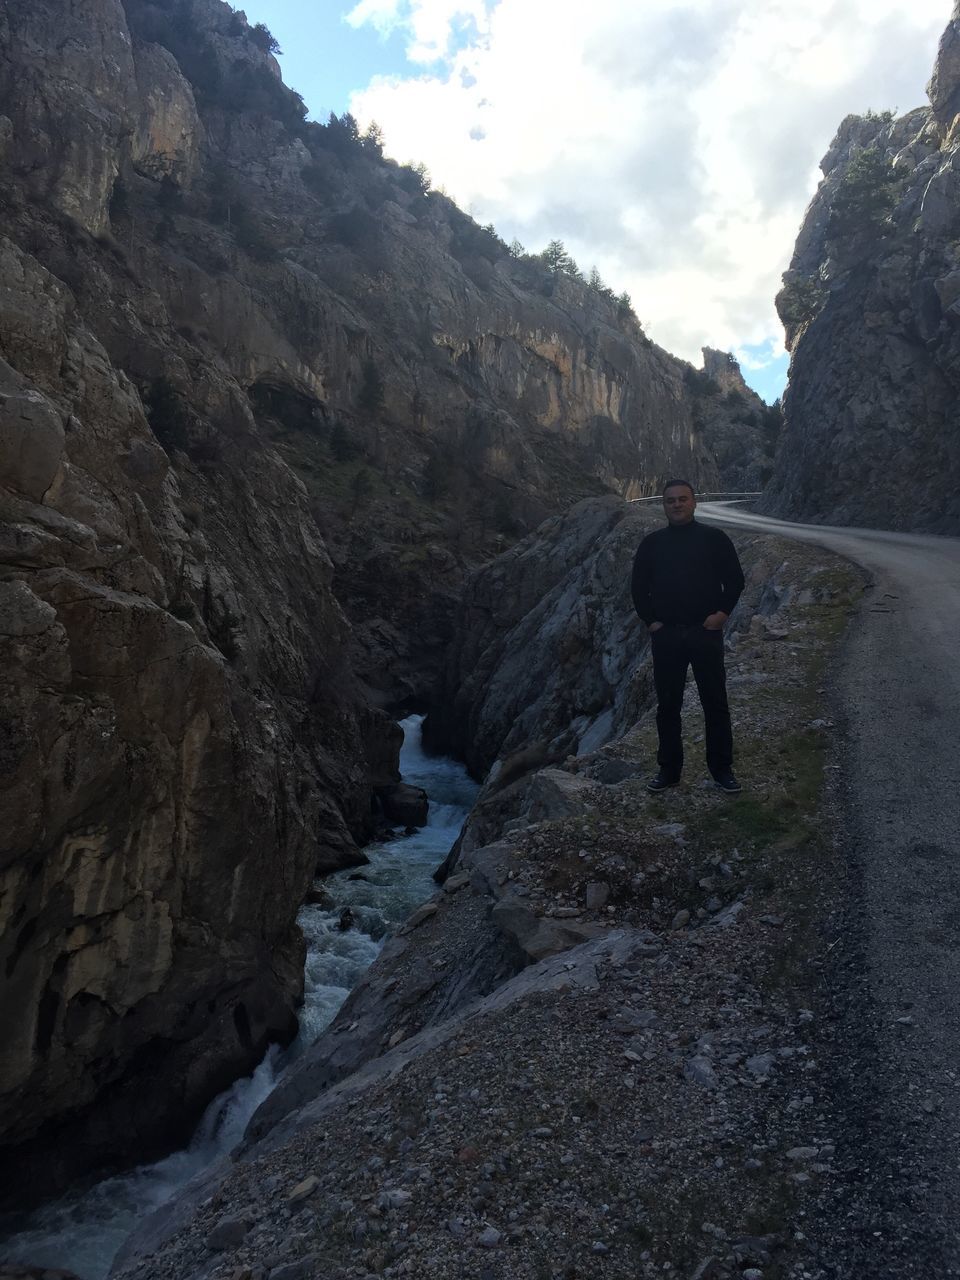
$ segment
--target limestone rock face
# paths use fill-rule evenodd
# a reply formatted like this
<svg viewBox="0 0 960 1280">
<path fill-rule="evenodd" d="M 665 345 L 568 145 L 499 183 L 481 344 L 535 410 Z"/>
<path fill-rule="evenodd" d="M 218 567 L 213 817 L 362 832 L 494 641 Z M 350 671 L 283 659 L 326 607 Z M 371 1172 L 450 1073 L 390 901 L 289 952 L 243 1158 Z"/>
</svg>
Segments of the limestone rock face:
<svg viewBox="0 0 960 1280">
<path fill-rule="evenodd" d="M 294 915 L 315 870 L 348 862 L 363 829 L 373 780 L 388 781 L 379 714 L 361 708 L 345 659 L 348 627 L 330 592 L 332 569 L 295 476 L 273 455 L 246 448 L 218 477 L 217 518 L 202 535 L 184 515 L 194 510 L 148 424 L 138 395 L 79 319 L 69 289 L 5 238 L 0 246 L 0 688 L 4 709 L 0 743 L 0 907 L 4 980 L 0 992 L 0 1114 L 5 1188 L 48 1193 L 90 1164 L 158 1149 L 186 1133 L 212 1093 L 255 1064 L 269 1040 L 291 1036 L 302 982 L 302 942 Z"/>
<path fill-rule="evenodd" d="M 688 474 L 700 488 L 742 488 L 754 459 L 754 403 L 731 407 L 708 375 L 696 387 L 693 368 L 651 344 L 630 312 L 573 278 L 553 275 L 534 257 L 517 258 L 446 199 L 345 131 L 304 122 L 301 100 L 282 85 L 276 61 L 253 41 L 244 18 L 219 0 L 193 0 L 170 8 L 141 0 L 98 0 L 78 17 L 62 0 L 12 0 L 6 15 L 10 39 L 0 40 L 0 110 L 9 121 L 9 140 L 0 127 L 14 238 L 74 291 L 85 321 L 144 397 L 162 379 L 193 412 L 155 412 L 168 428 L 163 444 L 201 461 L 215 450 L 216 420 L 246 420 L 248 408 L 224 403 L 221 374 L 254 410 L 258 433 L 302 479 L 334 564 L 339 600 L 356 626 L 350 642 L 353 659 L 373 699 L 387 706 L 418 695 L 444 652 L 453 609 L 465 574 L 557 509 L 608 488 L 630 496 L 652 492 L 668 474 Z M 67 217 L 58 227 L 39 225 L 36 202 Z"/>
<path fill-rule="evenodd" d="M 131 159 L 138 171 L 148 177 L 173 179 L 181 186 L 189 186 L 198 168 L 203 133 L 191 86 L 183 76 L 173 55 L 159 44 L 144 44 L 134 48 L 139 108 L 137 127 L 132 144 Z"/>
<path fill-rule="evenodd" d="M 97 0 L 91 5 L 73 6 L 50 0 L 5 6 L 0 18 L 0 46 L 7 52 L 0 62 L 0 98 L 13 127 L 7 160 L 32 195 L 44 198 L 93 233 L 101 232 L 108 225 L 107 204 L 118 169 L 121 141 L 132 127 L 135 84 L 132 45 L 121 0 Z"/>
<path fill-rule="evenodd" d="M 782 416 L 778 406 L 767 406 L 745 382 L 738 363 L 732 354 L 703 347 L 703 375 L 696 376 L 702 392 L 694 415 L 702 438 L 716 462 L 719 489 L 726 492 L 756 493 L 763 489 L 770 477 L 782 423 Z"/>
<path fill-rule="evenodd" d="M 936 61 L 927 92 L 938 126 L 949 129 L 960 109 L 960 5 L 955 4 L 951 18 L 941 38 Z"/>
<path fill-rule="evenodd" d="M 956 125 L 960 102 L 957 11 L 942 40 L 929 90 L 932 106 L 895 119 L 883 116 L 847 117 L 822 164 L 824 179 L 807 212 L 778 303 L 792 353 L 782 444 L 765 505 L 772 512 L 806 519 L 948 533 L 960 532 L 960 469 L 958 396 L 960 392 L 960 258 L 960 139 Z"/>
</svg>

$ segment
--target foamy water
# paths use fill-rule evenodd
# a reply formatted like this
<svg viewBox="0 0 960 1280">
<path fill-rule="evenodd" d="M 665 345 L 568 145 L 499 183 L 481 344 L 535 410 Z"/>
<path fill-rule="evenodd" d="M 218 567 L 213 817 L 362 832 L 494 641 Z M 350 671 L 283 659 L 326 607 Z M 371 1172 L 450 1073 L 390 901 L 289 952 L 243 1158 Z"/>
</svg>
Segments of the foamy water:
<svg viewBox="0 0 960 1280">
<path fill-rule="evenodd" d="M 478 790 L 458 763 L 423 755 L 420 734 L 422 717 L 412 716 L 401 722 L 405 737 L 399 764 L 405 781 L 424 788 L 431 799 L 428 825 L 411 836 L 367 848 L 370 865 L 324 878 L 322 886 L 332 899 L 332 908 L 304 906 L 297 917 L 306 938 L 305 994 L 298 1037 L 285 1052 L 273 1046 L 251 1077 L 237 1081 L 209 1105 L 188 1147 L 160 1161 L 105 1180 L 81 1194 L 69 1193 L 26 1216 L 8 1217 L 0 1226 L 0 1259 L 70 1269 L 84 1280 L 104 1280 L 122 1243 L 141 1220 L 175 1194 L 190 1178 L 236 1146 L 257 1106 L 271 1093 L 284 1069 L 319 1037 L 393 930 L 435 889 L 431 875 L 453 844 Z M 341 914 L 346 907 L 352 912 L 352 926 L 341 930 Z"/>
</svg>

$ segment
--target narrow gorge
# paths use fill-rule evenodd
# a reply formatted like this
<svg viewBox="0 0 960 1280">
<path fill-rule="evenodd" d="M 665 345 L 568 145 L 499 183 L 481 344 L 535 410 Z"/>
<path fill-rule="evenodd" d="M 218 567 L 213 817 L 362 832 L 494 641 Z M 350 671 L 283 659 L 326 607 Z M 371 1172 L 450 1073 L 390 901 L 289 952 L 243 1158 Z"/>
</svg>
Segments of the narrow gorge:
<svg viewBox="0 0 960 1280">
<path fill-rule="evenodd" d="M 944 37 L 925 109 L 843 120 L 777 300 L 792 356 L 782 412 L 749 389 L 732 354 L 705 347 L 700 369 L 656 346 L 626 298 L 480 226 L 346 114 L 318 124 L 282 77 L 268 33 L 221 0 L 10 0 L 0 8 L 0 1115 L 0 1207 L 20 1263 L 0 1263 L 0 1280 L 70 1271 L 125 1280 L 370 1280 L 371 1276 L 540 1280 L 604 1277 L 827 1278 L 809 1220 L 840 1215 L 826 1191 L 842 1121 L 833 1085 L 845 1008 L 830 981 L 850 883 L 830 822 L 842 752 L 830 687 L 845 631 L 871 584 L 849 561 L 760 532 L 736 532 L 748 586 L 727 630 L 729 684 L 749 792 L 730 805 L 692 775 L 680 809 L 643 786 L 656 753 L 649 641 L 630 604 L 629 565 L 666 477 L 687 474 L 704 493 L 762 493 L 761 509 L 812 521 L 958 533 L 960 3 Z M 80 1219 L 91 1257 L 29 1252 Z M 94 1217 L 69 1207 L 96 1184 Z M 332 942 L 356 953 L 327 969 Z"/>
<path fill-rule="evenodd" d="M 294 917 L 314 873 L 355 863 L 397 774 L 398 731 L 388 711 L 430 705 L 466 575 L 552 512 L 590 494 L 649 492 L 669 468 L 687 467 L 710 486 L 758 475 L 770 453 L 760 402 L 742 386 L 723 386 L 652 345 L 628 309 L 508 249 L 341 122 L 313 124 L 244 19 L 219 0 L 164 4 L 102 0 L 86 7 L 14 1 L 0 13 L 0 203 L 0 436 L 3 731 L 3 1041 L 0 1064 L 3 1187 L 19 1197 L 44 1197 L 88 1171 L 160 1153 L 188 1136 L 210 1097 L 295 1032 L 304 947 Z M 727 481 L 708 441 L 723 438 Z"/>
</svg>

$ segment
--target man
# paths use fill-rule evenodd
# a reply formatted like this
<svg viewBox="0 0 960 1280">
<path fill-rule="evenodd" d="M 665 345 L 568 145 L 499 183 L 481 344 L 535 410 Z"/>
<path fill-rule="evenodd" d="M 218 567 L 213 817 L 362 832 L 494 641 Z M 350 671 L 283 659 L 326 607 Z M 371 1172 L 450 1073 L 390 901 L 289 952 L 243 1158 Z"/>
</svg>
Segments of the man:
<svg viewBox="0 0 960 1280">
<path fill-rule="evenodd" d="M 705 719 L 707 766 L 718 788 L 731 795 L 742 790 L 732 770 L 733 754 L 731 726 L 726 692 L 722 630 L 744 587 L 744 577 L 734 545 L 722 530 L 695 522 L 696 497 L 687 480 L 674 479 L 667 482 L 661 498 L 668 525 L 644 537 L 635 555 L 631 585 L 634 607 L 650 632 L 655 687 L 657 696 L 658 774 L 647 784 L 650 791 L 659 792 L 679 783 L 683 762 L 681 712 L 688 665 L 692 667 Z"/>
</svg>

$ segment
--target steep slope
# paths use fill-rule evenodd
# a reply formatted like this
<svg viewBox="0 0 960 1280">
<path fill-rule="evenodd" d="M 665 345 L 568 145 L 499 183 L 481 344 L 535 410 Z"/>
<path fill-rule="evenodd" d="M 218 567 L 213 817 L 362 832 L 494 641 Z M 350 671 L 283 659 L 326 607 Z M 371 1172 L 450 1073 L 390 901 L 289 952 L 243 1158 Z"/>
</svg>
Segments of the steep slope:
<svg viewBox="0 0 960 1280">
<path fill-rule="evenodd" d="M 364 1276 L 389 1272 L 438 1280 L 458 1275 L 560 1280 L 573 1275 L 628 1280 L 676 1275 L 727 1280 L 748 1275 L 874 1274 L 831 1267 L 816 1198 L 833 1194 L 850 1138 L 834 1069 L 845 996 L 837 992 L 836 941 L 845 871 L 818 802 L 831 734 L 818 688 L 860 584 L 856 572 L 815 550 L 764 538 L 741 540 L 751 580 L 733 625 L 738 641 L 729 654 L 732 709 L 751 792 L 733 802 L 692 778 L 669 798 L 650 798 L 641 780 L 653 761 L 657 731 L 649 713 L 610 746 L 516 782 L 512 803 L 469 824 L 455 872 L 384 949 L 325 1034 L 258 1111 L 236 1156 L 214 1166 L 137 1229 L 117 1259 L 117 1280 L 226 1280 L 246 1274 Z M 558 563 L 574 546 L 571 531 L 549 522 L 538 550 L 544 565 Z M 622 581 L 629 571 L 628 541 L 607 536 L 606 551 Z M 574 520 L 597 525 L 598 511 L 586 503 Z M 897 1124 L 878 1127 L 899 1150 Z M 621 504 L 622 519 L 637 531 L 637 515 Z"/>
<path fill-rule="evenodd" d="M 706 489 L 724 483 L 703 437 L 720 408 L 716 385 L 652 344 L 617 300 L 526 255 L 516 259 L 496 236 L 480 228 L 413 170 L 383 161 L 375 138 L 359 137 L 351 123 L 309 124 L 301 100 L 282 85 L 275 60 L 237 14 L 219 0 L 99 1 L 87 22 L 53 52 L 64 6 L 13 6 L 2 108 L 9 116 L 10 219 L 17 239 L 71 286 L 93 331 L 145 396 L 163 378 L 167 413 L 153 415 L 165 446 L 211 462 L 225 428 L 194 394 L 199 371 L 214 363 L 256 409 L 259 431 L 304 480 L 337 566 L 337 594 L 358 628 L 354 653 L 365 677 L 384 702 L 415 692 L 444 645 L 444 628 L 465 570 L 571 501 L 610 487 L 624 493 L 648 492 L 669 472 L 691 473 Z M 38 229 L 38 208 L 73 220 Z M 411 541 L 439 549 L 428 558 L 410 553 Z M 187 396 L 198 420 L 175 410 Z"/>
<path fill-rule="evenodd" d="M 960 134 L 957 127 L 960 84 L 960 5 L 943 37 L 929 92 L 931 104 L 895 119 L 888 114 L 846 117 L 822 163 L 824 177 L 806 215 L 778 303 L 791 351 L 790 379 L 784 401 L 785 431 L 764 509 L 801 518 L 948 533 L 960 532 L 960 247 Z"/>
<path fill-rule="evenodd" d="M 484 777 L 496 760 L 506 758 L 497 779 L 502 785 L 521 764 L 526 770 L 600 746 L 637 720 L 652 696 L 649 674 L 638 662 L 647 645 L 644 630 L 629 599 L 629 563 L 652 518 L 644 503 L 629 505 L 612 496 L 585 501 L 547 522 L 467 582 L 444 672 L 444 695 L 424 726 L 426 739 L 464 759 L 477 777 Z"/>
<path fill-rule="evenodd" d="M 372 827 L 372 794 L 395 778 L 396 729 L 377 708 L 430 694 L 465 574 L 545 516 L 590 493 L 647 491 L 679 469 L 709 487 L 723 482 L 704 439 L 718 387 L 649 342 L 630 312 L 605 295 L 508 249 L 345 122 L 307 124 L 302 100 L 283 86 L 268 40 L 221 0 L 10 1 L 0 12 L 0 440 L 0 638 L 3 650 L 2 950 L 0 1108 L 4 1185 L 24 1194 L 49 1193 L 86 1166 L 143 1157 L 178 1140 L 215 1089 L 254 1062 L 268 1040 L 291 1034 L 302 975 L 295 912 L 313 871 L 349 862 Z"/>
<path fill-rule="evenodd" d="M 395 777 L 396 728 L 358 696 L 347 655 L 349 628 L 331 592 L 332 569 L 299 479 L 258 439 L 252 413 L 232 378 L 175 343 L 161 300 L 78 227 L 28 199 L 40 186 L 95 225 L 110 183 L 100 178 L 104 144 L 130 126 L 132 63 L 120 9 L 70 17 L 65 7 L 22 6 L 15 28 L 4 30 L 4 103 L 11 107 L 10 68 L 20 68 L 15 154 L 27 177 L 6 187 L 10 231 L 37 254 L 0 239 L 0 651 L 2 778 L 0 785 L 0 931 L 2 938 L 0 1121 L 4 1194 L 48 1194 L 90 1164 L 142 1156 L 185 1137 L 208 1097 L 258 1061 L 268 1040 L 292 1036 L 302 983 L 302 941 L 294 916 L 315 869 L 349 863 L 369 830 L 372 787 Z M 189 408 L 166 390 L 153 401 L 193 439 L 229 439 L 229 446 L 172 465 L 123 366 L 123 344 L 192 388 Z M 91 321 L 112 332 L 112 352 L 96 338 Z M 51 59 L 41 67 L 30 62 L 34 39 Z M 70 64 L 52 63 L 54 46 Z"/>
</svg>

